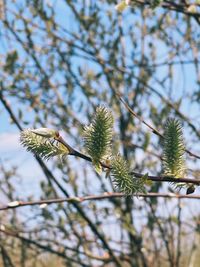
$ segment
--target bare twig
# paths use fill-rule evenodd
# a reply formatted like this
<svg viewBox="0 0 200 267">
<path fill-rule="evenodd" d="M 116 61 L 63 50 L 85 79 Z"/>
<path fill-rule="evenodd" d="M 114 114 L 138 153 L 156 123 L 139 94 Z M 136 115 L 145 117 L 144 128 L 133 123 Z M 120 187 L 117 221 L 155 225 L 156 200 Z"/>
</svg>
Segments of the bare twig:
<svg viewBox="0 0 200 267">
<path fill-rule="evenodd" d="M 123 193 L 107 192 L 99 195 L 92 195 L 81 197 L 75 197 L 61 198 L 51 199 L 32 201 L 14 201 L 0 207 L 0 211 L 11 209 L 14 209 L 19 207 L 30 206 L 40 205 L 42 207 L 40 208 L 45 208 L 47 204 L 48 205 L 58 203 L 62 203 L 66 202 L 70 204 L 71 203 L 79 203 L 83 202 L 88 201 L 102 200 L 112 198 L 123 198 L 127 196 Z M 153 198 L 157 198 L 161 197 L 164 198 L 193 199 L 200 199 L 200 195 L 183 195 L 171 193 L 148 193 L 146 194 L 140 193 L 134 195 L 134 197 Z"/>
<path fill-rule="evenodd" d="M 155 128 L 144 120 L 143 118 L 133 111 L 126 101 L 122 98 L 120 94 L 116 92 L 116 95 L 120 101 L 121 102 L 122 102 L 126 109 L 135 117 L 141 122 L 149 128 L 152 132 L 153 133 L 161 138 L 164 138 L 162 134 Z M 200 159 L 200 156 L 195 154 L 187 149 L 185 150 L 190 156 L 194 157 L 198 159 Z"/>
</svg>

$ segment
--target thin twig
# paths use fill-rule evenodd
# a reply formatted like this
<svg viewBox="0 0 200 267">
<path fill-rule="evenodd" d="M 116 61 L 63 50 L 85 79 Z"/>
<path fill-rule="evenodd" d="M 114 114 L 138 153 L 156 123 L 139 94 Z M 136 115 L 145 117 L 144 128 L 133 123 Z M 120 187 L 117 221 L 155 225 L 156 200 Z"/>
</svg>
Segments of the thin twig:
<svg viewBox="0 0 200 267">
<path fill-rule="evenodd" d="M 45 208 L 47 204 L 48 205 L 58 203 L 62 203 L 66 202 L 70 204 L 71 203 L 79 203 L 83 202 L 88 201 L 102 200 L 112 198 L 123 198 L 128 196 L 126 194 L 120 193 L 111 192 L 107 192 L 99 195 L 92 195 L 81 197 L 75 197 L 61 198 L 51 199 L 32 201 L 14 201 L 0 207 L 0 211 L 11 209 L 14 209 L 19 207 L 30 206 L 41 205 L 41 208 Z M 193 199 L 200 199 L 200 195 L 183 195 L 171 193 L 148 193 L 146 194 L 140 193 L 130 197 L 137 197 L 152 198 L 156 198 L 160 197 L 164 198 Z"/>
<path fill-rule="evenodd" d="M 122 102 L 126 109 L 135 117 L 141 122 L 149 128 L 152 132 L 153 133 L 161 138 L 165 138 L 164 137 L 158 130 L 148 123 L 140 116 L 132 110 L 130 106 L 126 102 L 119 93 L 116 92 L 116 95 L 120 101 L 121 102 Z M 200 156 L 195 154 L 187 149 L 185 149 L 185 152 L 189 154 L 189 155 L 198 159 L 200 159 Z"/>
</svg>

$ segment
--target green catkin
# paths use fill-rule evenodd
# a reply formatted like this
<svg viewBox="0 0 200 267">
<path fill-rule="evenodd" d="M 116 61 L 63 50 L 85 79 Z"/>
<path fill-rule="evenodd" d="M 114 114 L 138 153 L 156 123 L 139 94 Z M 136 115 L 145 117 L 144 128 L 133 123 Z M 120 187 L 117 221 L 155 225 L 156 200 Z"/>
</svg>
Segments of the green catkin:
<svg viewBox="0 0 200 267">
<path fill-rule="evenodd" d="M 31 129 L 26 129 L 21 132 L 20 137 L 20 141 L 21 143 L 27 150 L 44 159 L 47 160 L 52 157 L 57 156 L 62 156 L 68 154 L 68 150 L 60 143 L 53 138 L 50 138 L 44 137 L 33 132 L 36 131 Z"/>
<path fill-rule="evenodd" d="M 96 111 L 95 115 L 92 121 L 92 123 L 84 128 L 84 142 L 87 152 L 92 159 L 94 165 L 97 172 L 101 172 L 101 167 L 100 162 L 106 160 L 106 158 L 110 156 L 111 152 L 111 144 L 113 132 L 113 117 L 111 111 L 104 107 L 98 107 Z"/>
<path fill-rule="evenodd" d="M 142 178 L 137 178 L 130 174 L 128 165 L 126 161 L 119 155 L 118 155 L 112 159 L 111 164 L 112 168 L 111 170 L 111 174 L 112 180 L 117 189 L 127 195 L 131 195 L 139 193 L 143 193 L 145 192 L 144 183 L 144 179 Z"/>
<path fill-rule="evenodd" d="M 165 125 L 164 131 L 163 152 L 163 165 L 164 173 L 165 175 L 179 178 L 184 176 L 186 170 L 184 154 L 185 152 L 185 147 L 183 137 L 182 129 L 181 125 L 179 121 L 175 119 L 168 119 Z"/>
</svg>

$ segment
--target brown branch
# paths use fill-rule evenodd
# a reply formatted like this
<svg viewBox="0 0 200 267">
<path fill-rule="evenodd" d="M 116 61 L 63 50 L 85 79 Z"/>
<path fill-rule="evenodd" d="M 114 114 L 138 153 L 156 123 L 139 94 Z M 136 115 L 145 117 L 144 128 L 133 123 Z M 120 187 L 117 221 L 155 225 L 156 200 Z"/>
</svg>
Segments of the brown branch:
<svg viewBox="0 0 200 267">
<path fill-rule="evenodd" d="M 159 182 L 165 182 L 182 183 L 191 184 L 200 185 L 200 179 L 188 178 L 186 178 L 182 177 L 184 178 L 179 177 L 181 178 L 177 178 L 166 176 L 158 176 L 148 175 L 147 179 L 152 181 Z M 134 175 L 134 176 L 138 178 L 142 178 L 144 175 L 145 174 L 135 173 L 137 172 L 132 172 L 130 173 Z"/>
<path fill-rule="evenodd" d="M 62 203 L 66 202 L 70 204 L 71 203 L 81 203 L 87 201 L 91 201 L 108 199 L 113 198 L 123 198 L 127 196 L 126 194 L 120 193 L 111 192 L 107 192 L 99 195 L 92 195 L 81 197 L 72 197 L 64 198 L 48 199 L 44 200 L 28 201 L 14 201 L 0 207 L 0 211 L 11 209 L 15 209 L 19 207 L 30 206 L 40 205 L 42 207 L 40 208 L 45 208 L 47 204 L 48 205 L 58 203 Z M 183 195 L 172 193 L 156 193 L 152 192 L 154 193 L 149 193 L 145 194 L 141 193 L 135 194 L 134 197 L 155 198 L 161 197 L 163 198 L 192 199 L 200 199 L 200 195 Z"/>
<path fill-rule="evenodd" d="M 148 175 L 147 178 L 148 180 L 158 182 L 165 182 L 184 183 L 191 184 L 200 185 L 200 179 L 189 178 L 183 177 L 178 178 L 166 176 L 156 176 Z M 82 158 L 83 159 L 87 161 L 92 162 L 92 159 L 86 155 L 83 154 L 75 150 L 65 142 L 63 138 L 60 135 L 56 140 L 61 143 L 68 148 L 70 147 L 71 153 L 70 151 L 70 155 L 71 155 Z M 158 132 L 159 136 L 164 137 L 154 128 L 147 123 L 139 116 L 131 110 L 135 116 L 151 129 L 153 130 L 156 135 Z M 138 178 L 142 178 L 144 175 L 144 174 L 133 172 L 129 173 L 131 174 Z M 111 166 L 102 162 L 100 162 L 100 163 L 103 168 L 110 169 L 111 171 L 112 167 Z M 125 103 L 127 106 L 126 102 L 122 102 Z"/>
<path fill-rule="evenodd" d="M 149 180 L 157 182 L 169 182 L 180 183 L 184 183 L 191 184 L 200 185 L 200 179 L 188 178 L 186 178 L 182 177 L 178 178 L 167 176 L 158 176 L 148 175 L 147 178 Z M 71 155 L 82 158 L 83 159 L 87 161 L 92 162 L 92 159 L 89 157 L 75 150 L 74 151 L 71 147 L 72 151 L 70 155 Z M 70 146 L 62 139 L 61 135 L 58 139 L 55 139 L 58 141 L 68 148 Z M 145 174 L 138 173 L 134 172 L 129 173 L 131 174 L 138 178 L 142 178 Z M 102 162 L 100 162 L 100 163 L 103 168 L 110 169 L 111 171 L 112 167 L 111 166 Z"/>
<path fill-rule="evenodd" d="M 191 184 L 200 185 L 200 179 L 189 178 L 183 177 L 178 178 L 166 176 L 158 176 L 148 175 L 147 178 L 148 180 L 158 182 L 169 182 L 180 183 L 184 183 Z M 92 159 L 89 157 L 75 150 L 71 147 L 70 147 L 72 152 L 69 154 L 71 155 L 79 157 L 87 161 L 92 162 Z M 68 148 L 69 146 L 63 139 L 60 135 L 56 140 L 61 143 Z M 138 173 L 134 172 L 129 173 L 131 174 L 138 178 L 142 178 L 145 174 Z M 112 167 L 111 166 L 102 162 L 101 161 L 101 165 L 103 168 L 110 169 L 111 171 Z M 150 126 L 153 131 L 154 129 L 155 133 L 157 130 Z M 140 118 L 137 114 L 135 115 L 139 118 Z M 148 126 L 150 124 L 144 123 Z M 163 137 L 162 134 L 161 136 Z"/>
</svg>

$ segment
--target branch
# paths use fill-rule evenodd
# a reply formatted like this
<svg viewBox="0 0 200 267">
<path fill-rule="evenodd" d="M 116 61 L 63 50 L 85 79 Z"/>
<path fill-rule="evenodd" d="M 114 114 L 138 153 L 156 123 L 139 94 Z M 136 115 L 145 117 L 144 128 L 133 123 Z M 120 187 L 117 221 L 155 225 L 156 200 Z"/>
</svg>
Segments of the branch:
<svg viewBox="0 0 200 267">
<path fill-rule="evenodd" d="M 134 112 L 128 104 L 129 103 L 126 103 L 124 99 L 123 99 L 119 93 L 115 92 L 116 94 L 116 95 L 120 101 L 124 105 L 128 112 L 129 112 L 141 122 L 149 128 L 152 132 L 153 133 L 161 138 L 165 138 L 164 137 L 158 130 L 148 123 L 140 116 Z M 189 155 L 198 159 L 200 159 L 200 156 L 195 154 L 189 150 L 187 149 L 184 151 L 189 154 Z"/>
<path fill-rule="evenodd" d="M 28 201 L 15 201 L 8 203 L 5 205 L 0 207 L 0 211 L 11 209 L 15 209 L 19 207 L 30 206 L 40 205 L 41 207 L 39 208 L 44 208 L 48 205 L 58 203 L 62 203 L 66 202 L 70 204 L 71 203 L 81 203 L 86 201 L 97 200 L 101 200 L 115 198 L 123 198 L 128 196 L 126 194 L 120 193 L 111 192 L 107 192 L 99 195 L 91 195 L 83 197 L 72 197 L 64 198 L 48 199 L 44 200 Z M 145 194 L 141 193 L 135 194 L 134 197 L 153 198 L 160 198 L 158 197 L 167 198 L 172 198 L 183 199 L 181 198 L 188 199 L 200 199 L 200 195 L 183 195 L 171 193 L 156 193 L 152 192 L 154 193 L 149 193 Z"/>
<path fill-rule="evenodd" d="M 183 177 L 178 178 L 167 176 L 156 176 L 148 175 L 147 178 L 147 180 L 149 180 L 157 182 L 167 182 L 184 183 L 191 184 L 200 185 L 200 179 L 189 178 Z M 89 157 L 71 148 L 73 152 L 70 155 L 76 156 L 81 158 L 87 161 L 92 162 L 92 159 Z M 60 141 L 64 146 L 68 147 L 69 145 L 65 142 L 61 136 L 60 136 L 56 139 L 59 143 Z M 140 178 L 144 177 L 145 174 L 138 173 L 134 172 L 129 173 L 135 176 L 135 177 Z M 109 165 L 101 162 L 102 163 L 100 163 L 103 168 L 110 169 L 111 171 L 112 167 Z M 147 123 L 144 124 L 148 125 Z M 154 129 L 153 127 L 150 128 Z M 163 137 L 162 134 L 161 136 Z"/>
<path fill-rule="evenodd" d="M 148 175 L 147 178 L 147 180 L 158 182 L 167 182 L 184 183 L 191 184 L 200 185 L 200 179 L 198 179 L 183 177 L 178 178 L 167 176 L 156 176 Z M 73 152 L 70 155 L 76 156 L 81 158 L 87 161 L 92 162 L 91 158 L 71 148 Z M 64 146 L 68 147 L 69 145 L 65 142 L 61 136 L 60 136 L 56 139 L 59 143 L 60 141 Z M 136 177 L 138 178 L 142 178 L 145 174 L 138 173 L 134 172 L 129 173 L 132 174 Z M 103 168 L 110 169 L 110 170 L 112 169 L 110 165 L 104 163 L 100 163 Z M 145 124 L 153 129 L 156 134 L 157 130 L 152 127 L 148 124 L 142 120 Z M 159 132 L 159 134 L 163 139 L 163 137 Z M 136 114 L 137 117 L 141 118 Z M 134 111 L 133 113 L 135 114 Z"/>
<path fill-rule="evenodd" d="M 200 179 L 188 178 L 176 178 L 168 176 L 156 176 L 148 175 L 147 178 L 147 180 L 149 180 L 157 182 L 170 182 L 179 183 L 194 184 L 198 186 L 199 184 L 200 186 Z M 137 172 L 131 172 L 135 177 L 140 178 L 144 177 L 145 174 L 135 173 Z"/>
</svg>

